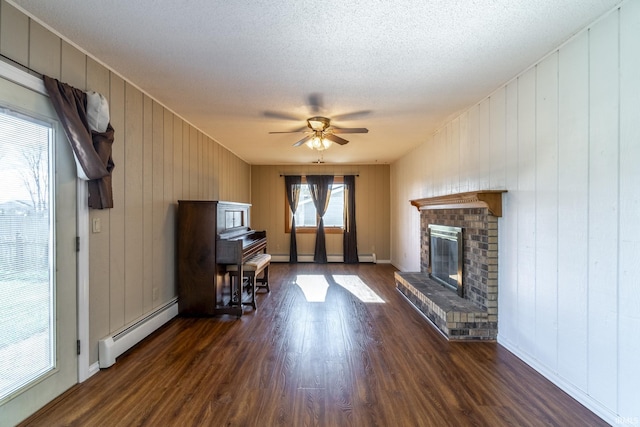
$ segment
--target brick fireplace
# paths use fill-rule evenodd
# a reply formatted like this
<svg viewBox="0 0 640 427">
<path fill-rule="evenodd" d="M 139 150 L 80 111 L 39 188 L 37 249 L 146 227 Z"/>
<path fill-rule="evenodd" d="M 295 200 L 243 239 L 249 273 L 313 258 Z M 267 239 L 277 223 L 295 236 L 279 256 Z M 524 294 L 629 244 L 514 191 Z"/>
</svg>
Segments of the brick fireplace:
<svg viewBox="0 0 640 427">
<path fill-rule="evenodd" d="M 395 279 L 397 289 L 443 333 L 449 340 L 495 340 L 497 336 L 498 298 L 498 218 L 501 214 L 502 190 L 465 193 L 410 201 L 420 210 L 421 272 L 396 272 Z M 436 225 L 458 227 L 462 229 L 463 243 L 462 296 L 429 277 L 429 260 L 430 252 L 429 225 Z"/>
</svg>

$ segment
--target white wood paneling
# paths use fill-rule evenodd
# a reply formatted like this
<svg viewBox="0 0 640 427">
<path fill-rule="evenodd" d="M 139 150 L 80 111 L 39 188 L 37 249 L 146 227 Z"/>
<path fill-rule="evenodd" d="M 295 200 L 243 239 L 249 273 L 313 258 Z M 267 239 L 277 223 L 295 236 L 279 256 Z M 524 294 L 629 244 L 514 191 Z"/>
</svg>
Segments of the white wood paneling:
<svg viewBox="0 0 640 427">
<path fill-rule="evenodd" d="M 466 175 L 467 177 L 468 191 L 473 191 L 479 189 L 480 173 L 481 166 L 479 162 L 479 152 L 480 148 L 479 133 L 479 121 L 480 109 L 479 104 L 470 108 L 468 112 L 468 120 L 467 133 L 468 131 L 467 148 L 468 151 L 467 156 Z"/>
<path fill-rule="evenodd" d="M 618 36 L 618 13 L 613 13 L 590 29 L 589 95 L 590 109 L 589 138 L 589 275 L 588 335 L 589 363 L 588 389 L 590 395 L 607 407 L 615 408 L 617 399 L 617 310 L 618 290 L 616 285 L 618 277 L 618 165 L 619 121 Z"/>
<path fill-rule="evenodd" d="M 588 36 L 586 31 L 574 39 L 559 52 L 558 171 L 558 288 L 558 370 L 565 379 L 572 384 L 585 390 L 587 386 L 587 329 L 583 325 L 587 325 L 588 249 L 585 243 L 588 231 L 588 120 L 589 115 L 588 90 Z"/>
<path fill-rule="evenodd" d="M 491 96 L 490 111 L 490 138 L 489 142 L 490 146 L 490 176 L 489 185 L 485 188 L 500 189 L 505 188 L 505 172 L 506 168 L 505 164 L 506 148 L 506 126 L 505 128 L 506 89 L 503 87 L 498 90 Z"/>
<path fill-rule="evenodd" d="M 449 189 L 449 193 L 452 194 L 459 192 L 460 182 L 459 183 L 460 171 L 460 120 L 457 116 L 450 124 L 450 143 L 448 152 L 448 156 L 450 160 L 449 169 L 449 175 L 450 173 L 449 182 L 450 186 Z"/>
<path fill-rule="evenodd" d="M 620 178 L 619 269 L 618 296 L 619 306 L 618 329 L 618 399 L 619 414 L 624 417 L 640 417 L 638 390 L 640 382 L 640 367 L 638 363 L 640 355 L 640 263 L 638 259 L 640 254 L 640 185 L 640 127 L 638 121 L 640 114 L 640 59 L 638 42 L 640 38 L 640 1 L 629 1 L 623 5 L 620 20 L 620 118 Z"/>
<path fill-rule="evenodd" d="M 429 153 L 423 153 L 430 160 L 428 164 L 432 172 L 433 180 L 433 194 L 436 195 L 442 194 L 443 188 L 443 183 L 442 178 L 444 168 L 442 164 L 439 160 L 442 159 L 441 152 L 442 154 L 442 132 L 440 131 L 433 135 L 431 142 L 431 149 Z"/>
<path fill-rule="evenodd" d="M 557 276 L 558 264 L 557 260 L 558 232 L 558 141 L 558 57 L 556 52 L 546 58 L 536 67 L 536 150 L 535 155 L 536 159 L 535 226 L 535 275 L 536 283 L 535 288 L 536 322 L 535 329 L 538 358 L 544 365 L 556 371 L 557 359 Z"/>
<path fill-rule="evenodd" d="M 516 79 L 505 87 L 505 110 L 504 122 L 506 143 L 505 150 L 505 172 L 506 186 L 510 192 L 503 199 L 503 216 L 499 223 L 499 290 L 498 294 L 499 302 L 498 308 L 499 316 L 499 336 L 511 341 L 514 346 L 518 344 L 518 255 L 516 251 L 518 244 L 518 206 L 519 194 L 516 190 L 518 186 L 518 108 L 518 83 Z"/>
<path fill-rule="evenodd" d="M 477 189 L 484 189 L 489 188 L 490 183 L 491 165 L 492 160 L 491 155 L 491 98 L 487 98 L 479 104 L 478 131 L 478 143 L 477 156 L 478 168 Z"/>
<path fill-rule="evenodd" d="M 470 191 L 469 178 L 470 164 L 472 160 L 472 155 L 470 151 L 469 134 L 469 112 L 464 112 L 459 119 L 459 159 L 459 186 L 460 192 L 466 192 Z M 424 194 L 424 197 L 428 197 L 432 195 Z"/>
<path fill-rule="evenodd" d="M 535 175 L 535 135 L 536 69 L 532 68 L 518 78 L 518 182 L 517 187 L 518 233 L 518 244 L 516 249 L 518 261 L 517 283 L 518 289 L 518 316 L 517 320 L 519 333 L 518 339 L 519 347 L 527 353 L 537 355 L 535 344 L 535 327 L 536 317 L 535 294 L 536 279 L 535 274 L 536 261 L 535 238 L 535 186 L 536 182 Z"/>
</svg>

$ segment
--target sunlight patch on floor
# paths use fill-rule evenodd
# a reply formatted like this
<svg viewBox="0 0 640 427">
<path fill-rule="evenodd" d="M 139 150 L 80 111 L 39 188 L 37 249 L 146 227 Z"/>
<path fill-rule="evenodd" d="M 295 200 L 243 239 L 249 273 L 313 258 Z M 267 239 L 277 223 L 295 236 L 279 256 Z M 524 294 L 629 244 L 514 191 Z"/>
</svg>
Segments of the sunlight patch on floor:
<svg viewBox="0 0 640 427">
<path fill-rule="evenodd" d="M 296 284 L 299 286 L 308 302 L 324 302 L 326 298 L 326 295 L 329 285 L 324 275 L 298 275 L 296 279 Z"/>
<path fill-rule="evenodd" d="M 351 293 L 363 302 L 368 303 L 384 303 L 385 301 L 378 296 L 367 284 L 363 282 L 359 276 L 355 275 L 334 275 L 332 276 L 336 283 Z"/>
<path fill-rule="evenodd" d="M 378 296 L 373 290 L 356 275 L 331 275 L 329 282 L 326 275 L 297 275 L 295 284 L 302 290 L 305 297 L 308 302 L 324 302 L 330 286 L 337 285 L 348 291 L 361 301 L 367 303 L 384 303 L 385 301 Z"/>
</svg>

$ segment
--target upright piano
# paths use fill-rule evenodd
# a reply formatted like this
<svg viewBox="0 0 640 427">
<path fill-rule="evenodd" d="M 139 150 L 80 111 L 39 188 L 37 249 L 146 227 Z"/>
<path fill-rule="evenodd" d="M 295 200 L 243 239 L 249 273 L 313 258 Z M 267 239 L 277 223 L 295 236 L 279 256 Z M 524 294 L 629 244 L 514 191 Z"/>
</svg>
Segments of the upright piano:
<svg viewBox="0 0 640 427">
<path fill-rule="evenodd" d="M 226 280 L 226 265 L 235 264 L 241 272 L 244 261 L 255 254 L 266 251 L 267 242 L 266 231 L 255 231 L 250 228 L 250 204 L 220 201 L 207 201 L 179 200 L 178 205 L 177 249 L 178 303 L 180 314 L 190 316 L 206 316 L 224 314 L 242 316 L 241 293 L 241 281 L 237 281 L 233 284 Z"/>
</svg>

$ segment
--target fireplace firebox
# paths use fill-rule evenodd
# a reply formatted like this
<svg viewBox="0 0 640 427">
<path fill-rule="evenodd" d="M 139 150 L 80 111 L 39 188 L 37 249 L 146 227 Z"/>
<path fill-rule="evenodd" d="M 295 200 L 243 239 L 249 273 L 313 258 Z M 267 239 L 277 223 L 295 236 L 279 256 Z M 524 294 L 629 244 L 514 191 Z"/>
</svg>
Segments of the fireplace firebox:
<svg viewBox="0 0 640 427">
<path fill-rule="evenodd" d="M 428 272 L 430 277 L 452 291 L 457 293 L 460 297 L 464 297 L 463 276 L 463 264 L 464 260 L 463 251 L 464 246 L 463 237 L 463 229 L 460 227 L 446 226 L 444 225 L 428 224 L 429 240 L 429 267 Z"/>
</svg>

